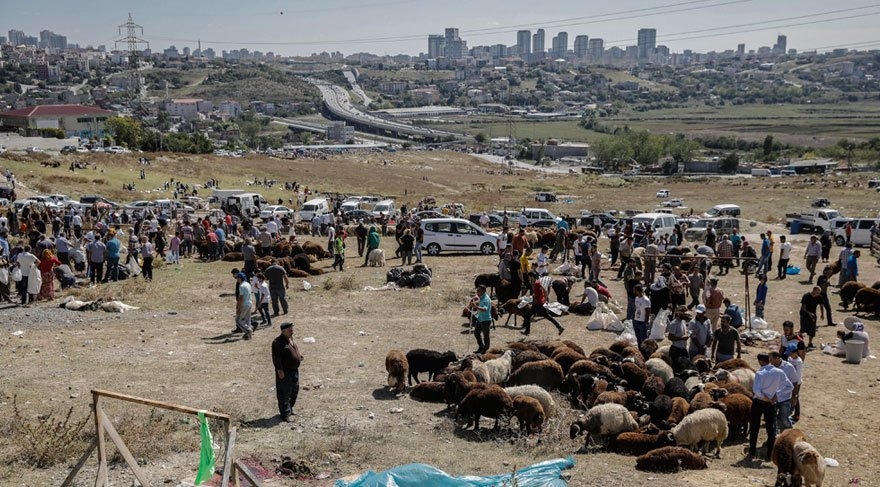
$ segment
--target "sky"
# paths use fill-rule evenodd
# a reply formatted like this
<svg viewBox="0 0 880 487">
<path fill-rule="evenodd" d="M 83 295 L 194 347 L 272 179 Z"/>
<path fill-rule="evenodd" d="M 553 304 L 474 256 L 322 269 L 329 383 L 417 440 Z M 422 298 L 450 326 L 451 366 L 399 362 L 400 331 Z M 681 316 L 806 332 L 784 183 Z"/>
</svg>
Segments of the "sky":
<svg viewBox="0 0 880 487">
<path fill-rule="evenodd" d="M 734 50 L 740 42 L 749 50 L 774 44 L 779 33 L 787 35 L 789 48 L 822 51 L 840 47 L 864 49 L 880 48 L 880 2 L 841 0 L 833 3 L 826 0 L 517 0 L 295 0 L 157 0 L 134 2 L 127 0 L 42 0 L 27 2 L 0 0 L 0 36 L 14 28 L 36 37 L 44 28 L 69 37 L 67 42 L 114 47 L 114 41 L 121 38 L 118 26 L 125 23 L 130 12 L 154 52 L 170 46 L 195 48 L 197 39 L 217 52 L 242 48 L 285 55 L 307 55 L 321 51 L 362 52 L 416 55 L 427 50 L 427 35 L 443 33 L 446 27 L 457 27 L 469 46 L 516 43 L 516 30 L 545 29 L 545 46 L 549 50 L 552 37 L 562 30 L 568 33 L 570 50 L 576 35 L 605 39 L 605 47 L 635 45 L 638 28 L 657 28 L 657 45 L 667 45 L 674 53 L 689 49 L 699 52 Z"/>
</svg>

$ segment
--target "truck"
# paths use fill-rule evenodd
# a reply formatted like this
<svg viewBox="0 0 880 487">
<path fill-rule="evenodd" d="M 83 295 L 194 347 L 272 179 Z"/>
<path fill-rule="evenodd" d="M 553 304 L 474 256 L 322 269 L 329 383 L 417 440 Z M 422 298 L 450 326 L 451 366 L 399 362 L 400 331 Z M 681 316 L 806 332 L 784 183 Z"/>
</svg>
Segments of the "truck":
<svg viewBox="0 0 880 487">
<path fill-rule="evenodd" d="M 716 231 L 716 235 L 720 238 L 724 234 L 730 234 L 732 230 L 741 228 L 739 219 L 731 217 L 721 217 L 717 218 L 702 218 L 693 223 L 693 225 L 684 231 L 683 238 L 688 241 L 705 241 L 707 230 L 711 225 Z"/>
<path fill-rule="evenodd" d="M 228 197 L 245 193 L 247 191 L 240 189 L 218 189 L 214 188 L 208 201 L 211 203 L 224 205 L 228 198 Z"/>
<path fill-rule="evenodd" d="M 255 216 L 259 214 L 262 206 L 266 204 L 266 200 L 260 195 L 256 193 L 240 193 L 226 197 L 221 208 L 228 213 L 235 215 L 242 215 Z"/>
<path fill-rule="evenodd" d="M 799 221 L 802 228 L 806 231 L 822 232 L 830 230 L 833 231 L 836 227 L 836 221 L 842 218 L 840 212 L 834 209 L 826 208 L 820 208 L 809 211 L 790 213 L 786 213 L 786 227 L 790 227 L 793 222 Z"/>
</svg>

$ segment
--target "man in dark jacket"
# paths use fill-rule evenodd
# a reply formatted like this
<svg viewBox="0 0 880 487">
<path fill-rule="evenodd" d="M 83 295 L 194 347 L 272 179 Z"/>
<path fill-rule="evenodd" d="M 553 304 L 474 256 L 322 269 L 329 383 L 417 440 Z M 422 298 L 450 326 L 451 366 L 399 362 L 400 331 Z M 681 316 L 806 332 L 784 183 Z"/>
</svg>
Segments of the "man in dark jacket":
<svg viewBox="0 0 880 487">
<path fill-rule="evenodd" d="M 281 421 L 289 423 L 291 415 L 296 414 L 293 410 L 298 396 L 299 386 L 299 377 L 298 370 L 303 358 L 295 342 L 292 338 L 293 332 L 291 321 L 280 324 L 281 334 L 274 339 L 271 346 L 272 354 L 272 359 L 276 374 L 276 393 Z"/>
</svg>

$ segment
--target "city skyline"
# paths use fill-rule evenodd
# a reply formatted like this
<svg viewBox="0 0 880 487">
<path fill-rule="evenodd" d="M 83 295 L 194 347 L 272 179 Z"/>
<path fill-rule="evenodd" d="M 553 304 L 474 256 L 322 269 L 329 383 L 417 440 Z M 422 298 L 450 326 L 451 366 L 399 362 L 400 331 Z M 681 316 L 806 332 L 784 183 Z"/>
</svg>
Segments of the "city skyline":
<svg viewBox="0 0 880 487">
<path fill-rule="evenodd" d="M 321 7 L 310 7 L 303 2 L 267 0 L 256 9 L 226 0 L 174 3 L 162 0 L 153 3 L 150 10 L 137 10 L 138 4 L 123 2 L 110 8 L 95 0 L 84 0 L 77 5 L 77 11 L 90 13 L 76 16 L 76 24 L 70 23 L 69 4 L 52 0 L 16 8 L 0 5 L 0 14 L 6 21 L 0 26 L 1 34 L 17 29 L 37 38 L 44 29 L 65 37 L 72 44 L 114 47 L 114 41 L 121 38 L 117 29 L 131 11 L 135 21 L 144 27 L 144 36 L 154 51 L 170 46 L 195 48 L 200 38 L 203 48 L 211 47 L 216 51 L 245 48 L 284 55 L 307 55 L 320 51 L 369 52 L 380 55 L 428 53 L 428 35 L 440 35 L 452 26 L 469 48 L 499 44 L 517 46 L 518 31 L 544 31 L 547 43 L 561 32 L 568 33 L 567 48 L 572 49 L 571 40 L 583 35 L 604 40 L 605 49 L 638 45 L 638 29 L 656 29 L 656 43 L 677 52 L 689 49 L 700 52 L 734 50 L 743 43 L 748 51 L 776 45 L 779 33 L 788 37 L 787 46 L 799 51 L 843 47 L 866 49 L 880 47 L 875 25 L 880 13 L 880 4 L 841 2 L 832 6 L 816 0 L 781 0 L 768 5 L 758 0 L 692 0 L 666 1 L 634 0 L 623 7 L 611 2 L 593 2 L 591 11 L 581 3 L 565 0 L 549 0 L 541 4 L 542 12 L 534 12 L 534 4 L 518 0 L 507 1 L 504 9 L 469 3 L 464 16 L 448 2 L 440 4 L 423 1 L 371 1 L 335 0 Z M 398 31 L 389 31 L 387 25 L 399 25 Z M 348 17 L 344 22 L 338 20 L 340 12 Z"/>
</svg>

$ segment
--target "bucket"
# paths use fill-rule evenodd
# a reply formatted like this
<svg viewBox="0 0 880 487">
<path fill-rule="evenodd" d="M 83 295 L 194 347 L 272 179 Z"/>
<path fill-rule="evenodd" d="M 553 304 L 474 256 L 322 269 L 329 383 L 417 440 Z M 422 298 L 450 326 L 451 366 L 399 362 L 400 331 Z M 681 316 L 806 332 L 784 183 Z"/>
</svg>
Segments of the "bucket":
<svg viewBox="0 0 880 487">
<path fill-rule="evenodd" d="M 801 233 L 802 228 L 802 224 L 800 220 L 795 220 L 791 222 L 790 227 L 790 234 L 792 235 L 796 235 Z"/>
<path fill-rule="evenodd" d="M 850 340 L 845 343 L 846 361 L 848 363 L 857 364 L 861 363 L 864 347 L 864 342 L 859 340 Z"/>
</svg>

